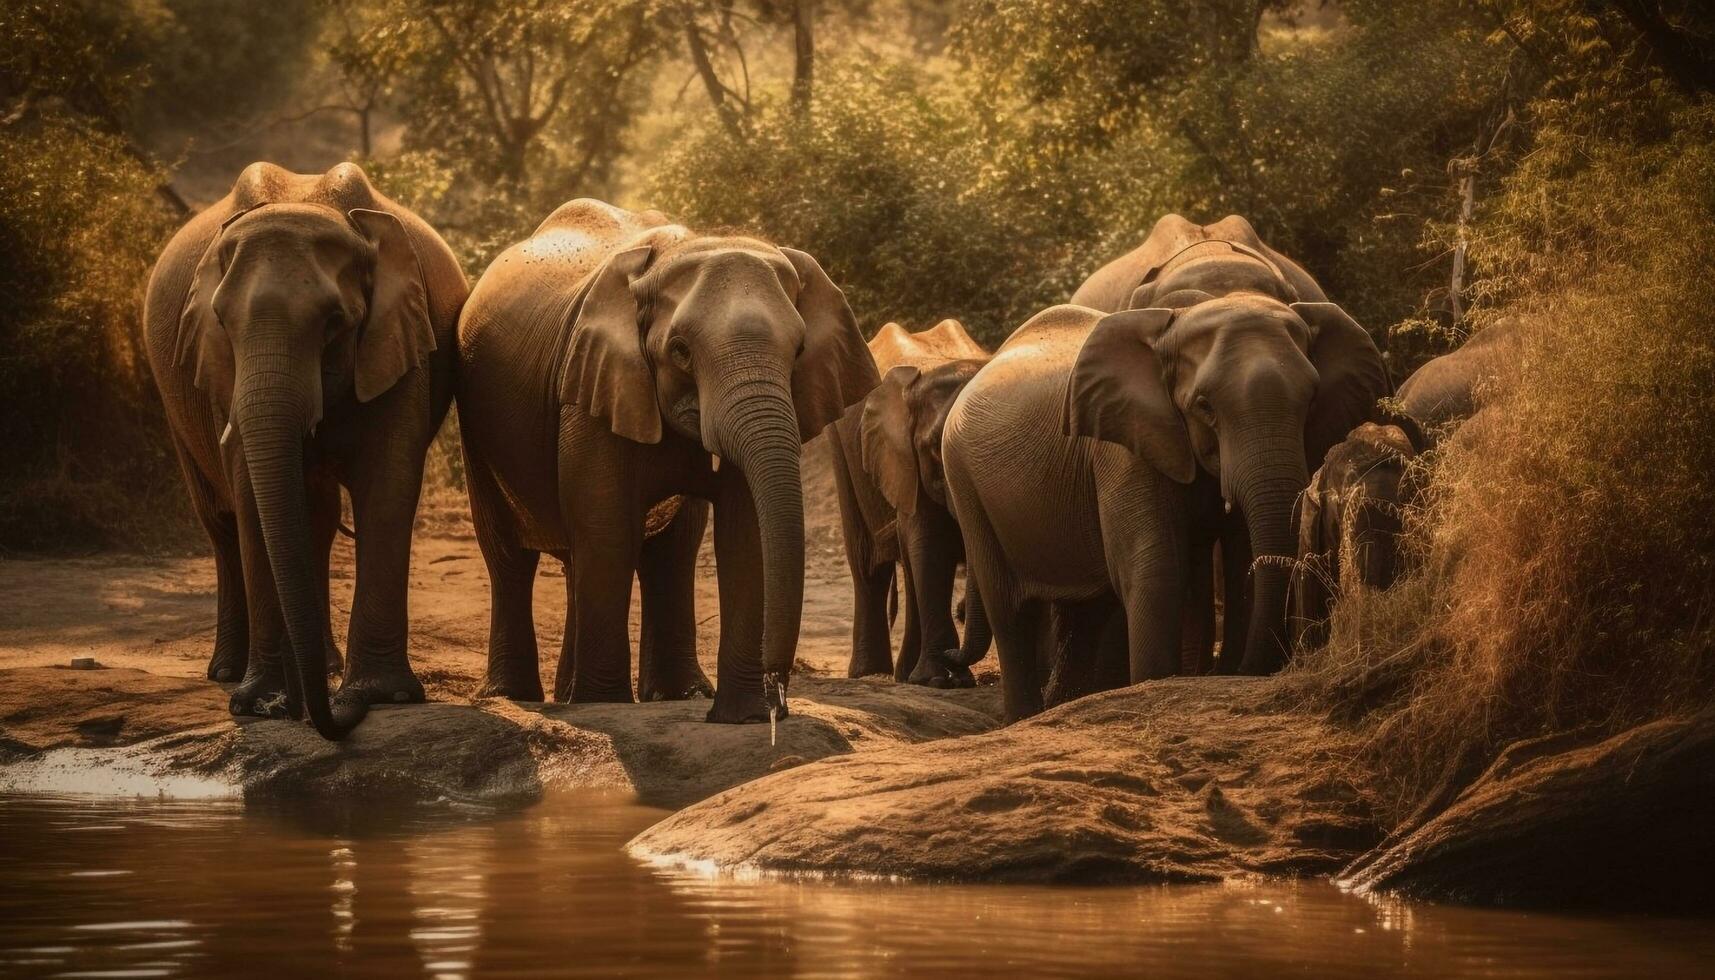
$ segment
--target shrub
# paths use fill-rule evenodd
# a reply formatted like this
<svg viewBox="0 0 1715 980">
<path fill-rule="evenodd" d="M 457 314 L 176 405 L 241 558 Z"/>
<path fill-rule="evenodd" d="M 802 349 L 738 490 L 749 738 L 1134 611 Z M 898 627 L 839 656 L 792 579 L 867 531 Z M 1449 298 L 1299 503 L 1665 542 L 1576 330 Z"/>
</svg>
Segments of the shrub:
<svg viewBox="0 0 1715 980">
<path fill-rule="evenodd" d="M 1715 105 L 1679 111 L 1670 136 L 1650 144 L 1581 138 L 1568 130 L 1545 127 L 1533 158 L 1511 179 L 1481 255 L 1512 296 L 1489 316 L 1516 316 L 1525 326 L 1521 359 L 1496 380 L 1493 405 L 1429 458 L 1430 497 L 1411 518 L 1408 534 L 1419 568 L 1392 592 L 1358 597 L 1336 609 L 1328 647 L 1305 655 L 1297 673 L 1314 699 L 1359 717 L 1370 738 L 1369 758 L 1401 811 L 1411 808 L 1460 760 L 1485 760 L 1510 741 L 1561 732 L 1610 732 L 1707 703 L 1715 676 L 1715 482 L 1715 352 L 1706 318 L 1715 304 Z"/>
</svg>

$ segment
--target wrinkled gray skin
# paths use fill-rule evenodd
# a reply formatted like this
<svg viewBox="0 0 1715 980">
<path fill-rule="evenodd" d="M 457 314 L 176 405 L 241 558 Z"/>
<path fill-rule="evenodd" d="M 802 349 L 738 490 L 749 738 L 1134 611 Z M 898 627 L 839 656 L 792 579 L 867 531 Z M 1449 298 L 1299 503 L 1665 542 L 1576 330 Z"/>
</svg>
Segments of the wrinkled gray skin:
<svg viewBox="0 0 1715 980">
<path fill-rule="evenodd" d="M 1399 385 L 1397 400 L 1402 409 L 1422 426 L 1430 445 L 1481 409 L 1484 383 L 1493 378 L 1506 363 L 1519 355 L 1519 328 L 1516 321 L 1503 321 L 1474 334 L 1458 349 L 1427 362 Z"/>
<path fill-rule="evenodd" d="M 1138 401 L 1137 391 L 1115 401 L 1102 395 L 1131 384 L 1119 371 L 1103 373 L 1094 357 L 1079 366 L 1087 375 L 1072 403 L 1083 433 L 1121 441 L 1159 461 L 1162 471 L 1194 484 L 1189 549 L 1196 584 L 1185 616 L 1186 662 L 1208 664 L 1213 637 L 1212 610 L 1213 547 L 1218 545 L 1226 598 L 1220 671 L 1262 673 L 1279 668 L 1286 654 L 1285 610 L 1289 560 L 1296 551 L 1290 528 L 1296 497 L 1327 450 L 1358 424 L 1377 415 L 1376 401 L 1392 392 L 1379 352 L 1366 332 L 1335 306 L 1302 268 L 1264 243 L 1247 220 L 1235 215 L 1203 227 L 1172 213 L 1159 220 L 1142 246 L 1095 273 L 1075 292 L 1074 301 L 1105 311 L 1157 310 L 1131 330 L 1140 344 L 1116 346 L 1115 360 L 1160 373 L 1182 429 L 1140 427 L 1124 405 Z M 1149 349 L 1149 354 L 1127 358 L 1125 350 Z"/>
<path fill-rule="evenodd" d="M 852 652 L 847 675 L 854 677 L 891 673 L 899 681 L 910 679 L 918 664 L 925 624 L 919 622 L 917 595 L 894 508 L 865 463 L 862 427 L 867 399 L 850 407 L 828 430 L 829 449 L 847 559 L 853 585 Z M 902 365 L 927 369 L 961 358 L 986 358 L 989 353 L 972 339 L 957 320 L 945 319 L 930 329 L 911 333 L 893 321 L 881 327 L 867 345 L 880 375 Z M 903 634 L 897 658 L 892 652 L 890 600 L 894 598 L 896 572 L 902 586 L 898 607 L 904 614 Z"/>
<path fill-rule="evenodd" d="M 906 679 L 912 683 L 938 687 L 970 687 L 976 684 L 969 668 L 987 654 L 990 639 L 979 591 L 967 587 L 965 633 L 962 643 L 950 610 L 957 566 L 967 557 L 958 523 L 949 507 L 942 456 L 942 438 L 947 416 L 956 397 L 987 361 L 987 357 L 948 361 L 926 369 L 906 364 L 891 369 L 865 400 L 861 420 L 861 450 L 866 474 L 873 479 L 894 510 L 901 553 L 915 597 L 921 631 L 921 657 Z"/>
<path fill-rule="evenodd" d="M 1290 624 L 1294 646 L 1316 647 L 1326 642 L 1328 616 L 1337 597 L 1361 590 L 1386 590 L 1403 570 L 1400 546 L 1403 512 L 1415 494 L 1406 472 L 1421 443 L 1421 436 L 1410 419 L 1396 419 L 1394 424 L 1364 423 L 1329 451 L 1300 500 L 1294 520 L 1299 559 L 1292 570 Z"/>
<path fill-rule="evenodd" d="M 1038 314 L 1013 334 L 956 399 L 943 431 L 943 459 L 949 496 L 965 538 L 968 572 L 982 598 L 998 651 L 1006 716 L 1013 721 L 1042 711 L 1054 674 L 1097 675 L 1096 665 L 1059 663 L 1057 653 L 1095 657 L 1107 619 L 1105 597 L 1117 595 L 1125 613 L 1129 663 L 1124 675 L 1137 680 L 1171 674 L 1176 664 L 1157 655 L 1169 642 L 1176 651 L 1186 575 L 1185 528 L 1190 493 L 1147 462 L 1116 444 L 1066 434 L 1062 418 L 1079 352 L 1105 315 L 1083 307 L 1057 306 Z"/>
<path fill-rule="evenodd" d="M 800 625 L 804 564 L 800 446 L 875 386 L 876 370 L 842 295 L 810 256 L 749 239 L 701 236 L 652 212 L 635 213 L 582 199 L 556 209 L 530 237 L 500 255 L 477 284 L 460 320 L 458 374 L 461 423 L 473 515 L 492 588 L 488 691 L 523 700 L 541 699 L 531 602 L 537 557 L 544 551 L 567 561 L 567 631 L 554 684 L 558 700 L 632 701 L 628 623 L 632 574 L 644 577 L 644 626 L 667 634 L 653 642 L 662 665 L 695 663 L 689 568 L 695 540 L 670 530 L 659 537 L 688 546 L 678 557 L 644 554 L 646 514 L 663 501 L 680 494 L 713 502 L 721 610 L 718 685 L 708 719 L 717 722 L 761 721 L 782 712 Z M 693 694 L 699 675 L 645 681 L 666 698 Z"/>
<path fill-rule="evenodd" d="M 171 239 L 153 270 L 144 304 L 149 359 L 192 503 L 214 546 L 219 621 L 208 677 L 239 683 L 230 700 L 234 714 L 309 716 L 324 737 L 339 739 L 360 721 L 370 704 L 423 701 L 423 689 L 407 663 L 407 594 L 411 536 L 426 451 L 451 401 L 455 321 L 468 289 L 455 258 L 433 229 L 373 189 L 360 168 L 345 163 L 321 175 L 299 175 L 262 162 L 245 169 L 230 194 L 195 217 Z M 339 663 L 328 622 L 327 559 L 340 515 L 340 486 L 350 492 L 357 545 L 356 583 L 343 685 L 330 704 L 325 674 Z"/>
</svg>

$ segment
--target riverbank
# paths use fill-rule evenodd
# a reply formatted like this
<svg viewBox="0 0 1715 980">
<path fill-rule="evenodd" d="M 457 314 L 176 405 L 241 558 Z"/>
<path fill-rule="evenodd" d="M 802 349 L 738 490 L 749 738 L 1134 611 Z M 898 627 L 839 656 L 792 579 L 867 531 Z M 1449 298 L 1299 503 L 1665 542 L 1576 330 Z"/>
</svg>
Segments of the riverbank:
<svg viewBox="0 0 1715 980">
<path fill-rule="evenodd" d="M 1001 882 L 1201 882 L 1273 876 L 1330 876 L 1356 889 L 1460 900 L 1694 908 L 1710 902 L 1700 883 L 1715 869 L 1715 847 L 1703 831 L 1715 818 L 1715 716 L 1669 718 L 1613 736 L 1577 735 L 1520 743 L 1402 819 L 1380 797 L 1361 728 L 1299 694 L 1294 679 L 1180 678 L 1097 695 L 1004 729 L 992 668 L 976 690 L 940 691 L 845 676 L 850 594 L 831 491 L 812 447 L 805 473 L 809 532 L 803 629 L 789 717 L 771 739 L 767 726 L 707 726 L 705 701 L 627 705 L 526 705 L 476 697 L 484 667 L 488 602 L 484 564 L 456 508 L 430 509 L 414 547 L 412 660 L 432 703 L 378 708 L 346 742 L 332 746 L 298 723 L 231 718 L 223 688 L 202 678 L 214 628 L 214 575 L 209 559 L 113 556 L 0 562 L 0 592 L 9 598 L 0 627 L 0 791 L 525 804 L 555 789 L 619 789 L 650 805 L 680 809 L 631 843 L 632 853 L 651 862 L 717 872 Z M 564 580 L 556 562 L 545 562 L 536 587 L 540 647 L 552 652 L 563 628 Z M 698 578 L 699 656 L 712 677 L 719 626 L 712 555 L 705 549 Z M 336 637 L 342 641 L 352 582 L 352 543 L 337 540 L 332 573 Z M 69 661 L 87 656 L 106 669 L 69 670 Z"/>
</svg>

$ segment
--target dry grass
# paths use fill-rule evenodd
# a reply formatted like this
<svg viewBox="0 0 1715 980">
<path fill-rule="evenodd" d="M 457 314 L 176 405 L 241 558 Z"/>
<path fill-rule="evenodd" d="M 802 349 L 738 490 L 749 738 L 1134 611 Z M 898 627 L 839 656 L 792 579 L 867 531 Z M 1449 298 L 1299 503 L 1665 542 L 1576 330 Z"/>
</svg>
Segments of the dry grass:
<svg viewBox="0 0 1715 980">
<path fill-rule="evenodd" d="M 1715 355 L 1709 319 L 1715 299 L 1715 149 L 1705 129 L 1695 140 L 1651 157 L 1599 158 L 1572 187 L 1571 208 L 1587 204 L 1595 231 L 1578 251 L 1526 271 L 1518 295 L 1501 313 L 1519 317 L 1526 327 L 1520 359 L 1495 383 L 1494 404 L 1421 462 L 1429 491 L 1408 517 L 1406 539 L 1417 568 L 1388 593 L 1353 596 L 1336 609 L 1327 646 L 1304 653 L 1293 673 L 1300 692 L 1362 728 L 1368 762 L 1399 816 L 1411 810 L 1455 769 L 1485 762 L 1511 741 L 1560 732 L 1613 731 L 1710 703 L 1715 674 Z"/>
</svg>

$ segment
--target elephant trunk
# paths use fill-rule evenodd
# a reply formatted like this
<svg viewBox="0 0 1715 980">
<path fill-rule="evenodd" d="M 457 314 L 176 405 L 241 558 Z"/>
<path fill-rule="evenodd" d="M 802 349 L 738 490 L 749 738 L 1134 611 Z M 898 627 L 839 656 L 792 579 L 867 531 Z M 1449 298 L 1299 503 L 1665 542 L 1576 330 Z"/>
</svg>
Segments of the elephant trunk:
<svg viewBox="0 0 1715 980">
<path fill-rule="evenodd" d="M 784 377 L 768 377 L 732 382 L 716 402 L 722 406 L 715 429 L 720 452 L 743 472 L 754 506 L 759 533 L 762 564 L 763 623 L 761 653 L 764 695 L 769 707 L 784 710 L 786 689 L 796 652 L 801 622 L 804 567 L 804 524 L 800 461 L 802 452 L 794 402 Z"/>
<path fill-rule="evenodd" d="M 1245 519 L 1251 545 L 1250 616 L 1240 671 L 1249 674 L 1266 674 L 1281 668 L 1289 651 L 1287 597 L 1296 545 L 1292 532 L 1292 515 L 1308 482 L 1301 426 L 1275 422 L 1250 425 L 1236 447 L 1231 479 L 1223 479 L 1228 500 L 1237 502 Z"/>
<path fill-rule="evenodd" d="M 302 381 L 293 355 L 264 353 L 247 357 L 246 368 L 234 394 L 233 410 L 290 648 L 290 663 L 282 664 L 303 702 L 317 731 L 328 740 L 340 740 L 362 720 L 368 706 L 359 702 L 330 707 L 326 675 L 323 612 L 312 564 L 304 471 L 305 435 L 319 417 L 320 386 Z"/>
</svg>

